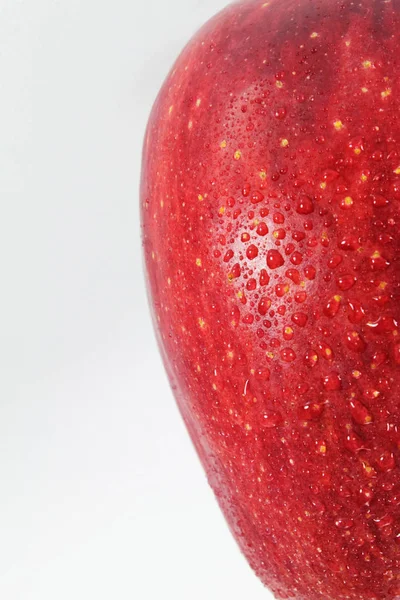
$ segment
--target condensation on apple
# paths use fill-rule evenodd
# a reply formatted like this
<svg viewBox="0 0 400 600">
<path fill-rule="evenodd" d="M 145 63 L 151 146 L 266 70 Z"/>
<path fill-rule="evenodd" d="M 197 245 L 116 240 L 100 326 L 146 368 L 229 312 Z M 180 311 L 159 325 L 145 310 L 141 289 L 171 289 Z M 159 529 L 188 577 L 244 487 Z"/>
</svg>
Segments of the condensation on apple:
<svg viewBox="0 0 400 600">
<path fill-rule="evenodd" d="M 143 241 L 149 297 L 160 349 L 182 415 L 220 505 L 235 538 L 254 571 L 278 598 L 297 600 L 393 600 L 400 596 L 400 269 L 400 53 L 400 0 L 252 1 L 234 3 L 206 24 L 191 40 L 174 65 L 153 106 L 144 143 L 141 195 Z"/>
</svg>

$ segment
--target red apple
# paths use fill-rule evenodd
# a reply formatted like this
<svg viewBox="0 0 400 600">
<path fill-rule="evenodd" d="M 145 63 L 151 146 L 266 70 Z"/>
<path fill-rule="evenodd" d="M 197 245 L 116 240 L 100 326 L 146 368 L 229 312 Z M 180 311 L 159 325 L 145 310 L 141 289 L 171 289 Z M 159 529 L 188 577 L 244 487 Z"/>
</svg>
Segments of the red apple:
<svg viewBox="0 0 400 600">
<path fill-rule="evenodd" d="M 400 323 L 400 43 L 400 3 L 396 1 L 256 1 L 234 3 L 202 28 L 183 51 L 161 89 L 150 118 L 145 141 L 141 193 L 144 250 L 149 290 L 161 352 L 182 414 L 227 521 L 250 565 L 277 597 L 301 600 L 380 600 L 400 597 Z"/>
</svg>

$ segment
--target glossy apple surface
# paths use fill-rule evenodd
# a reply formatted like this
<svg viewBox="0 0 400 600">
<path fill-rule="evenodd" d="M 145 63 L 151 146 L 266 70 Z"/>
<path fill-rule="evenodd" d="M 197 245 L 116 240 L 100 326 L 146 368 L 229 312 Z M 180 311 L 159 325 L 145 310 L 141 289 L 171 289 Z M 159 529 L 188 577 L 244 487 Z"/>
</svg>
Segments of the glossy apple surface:
<svg viewBox="0 0 400 600">
<path fill-rule="evenodd" d="M 400 598 L 400 272 L 399 268 L 400 184 L 400 1 L 328 1 L 258 0 L 233 4 L 203 27 L 185 48 L 163 86 L 151 114 L 144 145 L 141 199 L 144 250 L 149 292 L 160 346 L 180 410 L 228 523 L 251 567 L 277 597 L 299 600 L 378 600 Z"/>
</svg>

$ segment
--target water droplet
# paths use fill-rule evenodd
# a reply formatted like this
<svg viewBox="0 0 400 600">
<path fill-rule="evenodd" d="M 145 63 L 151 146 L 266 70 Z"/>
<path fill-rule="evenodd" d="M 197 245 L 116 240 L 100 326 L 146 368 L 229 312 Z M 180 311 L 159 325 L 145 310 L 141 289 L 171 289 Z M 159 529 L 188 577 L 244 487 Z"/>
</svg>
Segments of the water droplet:
<svg viewBox="0 0 400 600">
<path fill-rule="evenodd" d="M 354 203 L 353 199 L 349 196 L 347 196 L 340 201 L 340 207 L 344 210 L 346 210 L 351 209 Z"/>
<path fill-rule="evenodd" d="M 343 260 L 343 257 L 340 255 L 335 254 L 329 259 L 328 263 L 328 267 L 333 270 L 339 266 Z"/>
<path fill-rule="evenodd" d="M 377 461 L 377 465 L 380 471 L 382 472 L 386 472 L 390 471 L 394 469 L 396 465 L 395 460 L 393 453 L 388 451 L 384 451 L 378 458 Z"/>
<path fill-rule="evenodd" d="M 246 289 L 249 291 L 255 290 L 257 286 L 256 280 L 253 278 L 252 278 L 248 280 L 246 284 Z"/>
<path fill-rule="evenodd" d="M 319 420 L 324 410 L 324 405 L 314 402 L 310 402 L 298 407 L 297 414 L 300 420 L 305 421 L 314 421 Z"/>
<path fill-rule="evenodd" d="M 324 343 L 319 343 L 318 346 L 320 350 L 323 357 L 327 360 L 333 360 L 334 356 L 332 349 L 326 344 Z"/>
<path fill-rule="evenodd" d="M 314 206 L 312 200 L 307 196 L 302 196 L 299 201 L 296 207 L 296 212 L 300 214 L 311 214 L 314 210 Z"/>
<path fill-rule="evenodd" d="M 396 320 L 392 317 L 388 316 L 381 316 L 375 321 L 371 321 L 367 322 L 367 326 L 376 334 L 392 333 L 397 330 L 398 325 Z"/>
<path fill-rule="evenodd" d="M 251 260 L 255 259 L 258 255 L 258 247 L 253 244 L 252 244 L 247 248 L 246 253 L 246 255 L 249 260 Z"/>
<path fill-rule="evenodd" d="M 381 245 L 387 245 L 392 243 L 394 239 L 389 233 L 380 233 L 378 239 Z M 390 224 L 390 218 L 388 221 L 388 224 Z M 383 222 L 382 227 L 386 226 L 385 225 Z"/>
<path fill-rule="evenodd" d="M 260 315 L 265 316 L 271 306 L 271 299 L 267 297 L 263 297 L 259 302 L 258 307 L 258 311 Z"/>
<path fill-rule="evenodd" d="M 338 529 L 345 530 L 349 529 L 354 526 L 354 522 L 351 518 L 340 517 L 336 519 L 335 524 Z"/>
<path fill-rule="evenodd" d="M 311 220 L 308 220 L 304 221 L 304 229 L 308 231 L 314 230 L 313 229 L 313 222 Z"/>
<path fill-rule="evenodd" d="M 295 312 L 291 317 L 292 321 L 297 325 L 300 327 L 304 327 L 307 323 L 308 319 L 308 315 L 302 312 Z"/>
<path fill-rule="evenodd" d="M 294 332 L 291 326 L 285 326 L 283 329 L 283 338 L 287 341 L 293 340 L 292 339 L 294 335 Z"/>
<path fill-rule="evenodd" d="M 261 236 L 265 236 L 268 232 L 269 231 L 267 226 L 265 222 L 260 222 L 257 227 L 256 232 L 257 234 Z"/>
<path fill-rule="evenodd" d="M 299 285 L 301 281 L 300 275 L 298 271 L 295 269 L 288 269 L 285 274 L 287 277 L 297 285 Z"/>
<path fill-rule="evenodd" d="M 330 183 L 339 177 L 339 173 L 337 171 L 330 169 L 328 169 L 324 171 L 322 179 L 328 183 Z"/>
<path fill-rule="evenodd" d="M 359 489 L 359 493 L 361 502 L 365 504 L 367 504 L 373 499 L 374 495 L 373 491 L 370 487 L 364 486 Z"/>
<path fill-rule="evenodd" d="M 249 241 L 250 240 L 250 236 L 249 233 L 245 232 L 241 234 L 241 241 L 244 242 L 244 243 Z"/>
<path fill-rule="evenodd" d="M 312 266 L 307 266 L 304 270 L 305 277 L 310 280 L 314 280 L 316 275 L 316 269 Z"/>
<path fill-rule="evenodd" d="M 304 240 L 306 236 L 304 232 L 298 231 L 296 231 L 292 233 L 292 239 L 298 242 L 300 242 Z"/>
<path fill-rule="evenodd" d="M 352 288 L 356 282 L 356 278 L 350 274 L 346 274 L 339 277 L 336 281 L 336 283 L 339 288 L 340 289 L 344 291 L 348 290 Z"/>
<path fill-rule="evenodd" d="M 267 255 L 267 264 L 270 269 L 274 269 L 278 268 L 284 264 L 284 259 L 279 251 L 277 250 L 271 249 L 273 250 L 268 250 Z"/>
<path fill-rule="evenodd" d="M 371 365 L 371 369 L 376 369 L 380 366 L 386 361 L 387 357 L 386 353 L 383 351 L 376 351 L 373 356 L 372 359 Z"/>
<path fill-rule="evenodd" d="M 330 373 L 324 377 L 323 383 L 324 387 L 327 391 L 335 391 L 340 390 L 342 386 L 341 379 L 339 374 L 335 372 Z"/>
<path fill-rule="evenodd" d="M 285 218 L 283 214 L 278 212 L 275 212 L 273 216 L 273 222 L 276 224 L 283 224 L 285 220 Z"/>
<path fill-rule="evenodd" d="M 247 304 L 247 298 L 243 290 L 239 290 L 236 294 L 242 304 Z"/>
<path fill-rule="evenodd" d="M 281 107 L 275 110 L 274 115 L 277 119 L 282 120 L 286 117 L 287 112 L 285 107 Z"/>
<path fill-rule="evenodd" d="M 372 160 L 376 161 L 378 162 L 382 160 L 384 155 L 383 156 L 383 152 L 380 150 L 376 150 L 378 151 L 374 151 L 371 156 Z"/>
<path fill-rule="evenodd" d="M 278 297 L 282 297 L 287 293 L 289 292 L 290 288 L 288 284 L 282 284 L 284 283 L 280 284 L 277 284 L 275 287 L 275 292 Z"/>
<path fill-rule="evenodd" d="M 286 348 L 282 350 L 280 354 L 283 361 L 288 362 L 292 362 L 296 359 L 296 355 L 292 348 Z"/>
<path fill-rule="evenodd" d="M 303 291 L 299 292 L 296 292 L 294 298 L 297 303 L 304 303 L 307 298 L 307 293 Z"/>
<path fill-rule="evenodd" d="M 307 352 L 304 358 L 305 362 L 308 366 L 312 368 L 317 364 L 318 360 L 318 356 L 316 352 L 312 350 L 311 350 Z"/>
<path fill-rule="evenodd" d="M 295 248 L 294 244 L 290 243 L 286 245 L 285 250 L 286 255 L 288 255 L 292 254 L 295 249 Z"/>
<path fill-rule="evenodd" d="M 249 183 L 245 183 L 242 189 L 242 195 L 245 197 L 249 196 L 250 194 L 251 187 Z"/>
<path fill-rule="evenodd" d="M 245 315 L 242 320 L 245 324 L 247 324 L 251 325 L 254 321 L 254 314 L 253 316 L 250 312 L 249 314 Z"/>
<path fill-rule="evenodd" d="M 357 424 L 362 425 L 366 425 L 371 424 L 373 420 L 372 416 L 366 406 L 356 399 L 352 399 L 350 402 L 350 409 L 351 415 L 353 419 Z"/>
<path fill-rule="evenodd" d="M 322 502 L 317 498 L 311 498 L 311 503 L 317 513 L 321 514 L 321 515 L 325 513 L 326 509 L 326 507 L 323 502 Z M 319 491 L 318 487 L 310 485 L 310 488 L 313 488 L 314 493 L 317 494 Z M 317 548 L 317 551 L 319 552 L 323 551 L 319 548 Z"/>
<path fill-rule="evenodd" d="M 263 200 L 264 199 L 264 195 L 259 191 L 254 191 L 251 196 L 251 203 L 253 204 L 257 204 Z"/>
<path fill-rule="evenodd" d="M 386 514 L 380 517 L 374 518 L 374 522 L 380 531 L 381 536 L 387 538 L 391 536 L 393 532 L 392 530 L 392 526 L 394 522 L 394 515 Z"/>
<path fill-rule="evenodd" d="M 349 234 L 349 235 L 345 236 L 340 240 L 338 244 L 341 249 L 347 251 L 353 251 L 357 250 L 360 246 L 359 242 L 357 237 Z"/>
<path fill-rule="evenodd" d="M 261 381 L 269 381 L 270 377 L 270 370 L 267 368 L 262 368 L 255 370 L 255 371 L 254 375 L 256 380 Z"/>
<path fill-rule="evenodd" d="M 374 388 L 370 388 L 372 387 L 368 388 L 365 388 L 363 392 L 363 396 L 368 400 L 373 400 L 377 398 L 380 394 L 380 392 Z"/>
<path fill-rule="evenodd" d="M 286 236 L 286 232 L 283 228 L 279 228 L 279 229 L 273 231 L 273 234 L 272 234 L 275 239 L 280 240 L 284 239 Z"/>
<path fill-rule="evenodd" d="M 372 195 L 371 198 L 372 198 L 372 202 L 374 207 L 379 208 L 384 207 L 390 204 L 390 202 L 388 199 L 381 195 Z"/>
<path fill-rule="evenodd" d="M 352 302 L 348 302 L 348 312 L 349 310 L 348 318 L 350 322 L 354 324 L 358 323 L 362 321 L 365 315 L 365 312 L 362 306 L 359 302 L 351 301 Z"/>
<path fill-rule="evenodd" d="M 364 352 L 366 348 L 366 344 L 365 342 L 358 332 L 354 331 L 348 331 L 346 334 L 346 343 L 348 348 L 356 352 L 360 353 Z"/>
<path fill-rule="evenodd" d="M 357 435 L 354 431 L 350 431 L 346 436 L 345 441 L 345 447 L 350 451 L 353 453 L 356 453 L 362 449 L 365 449 L 365 446 L 361 437 Z"/>
<path fill-rule="evenodd" d="M 238 262 L 232 268 L 231 272 L 228 275 L 229 280 L 234 279 L 240 277 L 241 273 L 241 268 Z"/>
<path fill-rule="evenodd" d="M 260 286 L 264 286 L 268 285 L 269 281 L 270 281 L 270 277 L 267 272 L 266 269 L 261 269 L 260 274 L 259 280 Z"/>
<path fill-rule="evenodd" d="M 223 260 L 225 261 L 223 262 L 229 262 L 234 255 L 234 253 L 230 248 L 226 253 Z"/>
<path fill-rule="evenodd" d="M 297 385 L 297 392 L 301 395 L 302 395 L 306 394 L 309 390 L 309 386 L 305 381 L 301 382 Z"/>
<path fill-rule="evenodd" d="M 266 412 L 262 414 L 261 422 L 261 426 L 265 428 L 272 428 L 276 427 L 281 424 L 283 420 L 281 414 L 276 412 Z"/>
<path fill-rule="evenodd" d="M 297 266 L 301 264 L 303 260 L 303 256 L 300 252 L 296 251 L 294 251 L 290 259 L 290 260 L 293 264 Z"/>
<path fill-rule="evenodd" d="M 341 297 L 337 295 L 335 295 L 328 301 L 323 310 L 324 313 L 326 317 L 332 318 L 336 315 L 339 310 L 341 301 Z"/>
<path fill-rule="evenodd" d="M 387 269 L 390 265 L 390 262 L 385 259 L 381 254 L 379 251 L 374 251 L 372 255 L 370 256 L 369 261 L 370 269 L 373 271 L 379 271 Z"/>
</svg>

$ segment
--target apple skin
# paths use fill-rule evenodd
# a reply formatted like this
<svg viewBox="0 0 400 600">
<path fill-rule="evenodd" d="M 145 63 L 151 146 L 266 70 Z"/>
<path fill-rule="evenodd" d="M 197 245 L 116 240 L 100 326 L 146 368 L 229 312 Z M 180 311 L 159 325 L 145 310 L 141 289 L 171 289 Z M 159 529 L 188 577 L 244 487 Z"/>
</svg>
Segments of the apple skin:
<svg viewBox="0 0 400 600">
<path fill-rule="evenodd" d="M 161 90 L 151 113 L 144 144 L 141 196 L 142 233 L 148 289 L 161 353 L 183 418 L 229 526 L 254 571 L 278 598 L 305 600 L 376 600 L 400 598 L 400 373 L 400 272 L 399 268 L 400 180 L 400 1 L 256 1 L 234 3 L 206 24 L 183 50 Z"/>
</svg>

